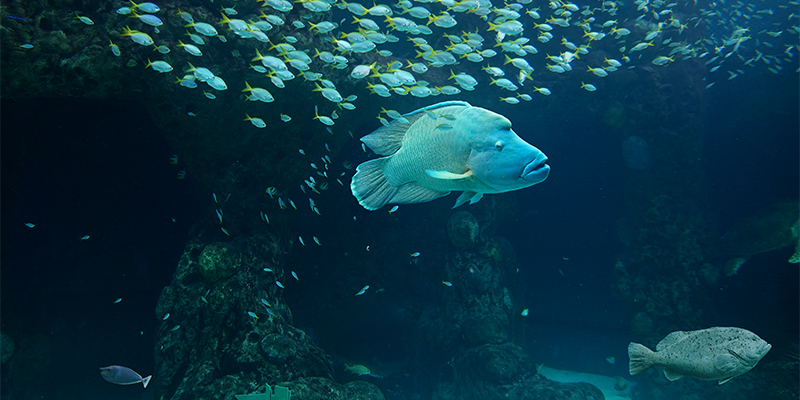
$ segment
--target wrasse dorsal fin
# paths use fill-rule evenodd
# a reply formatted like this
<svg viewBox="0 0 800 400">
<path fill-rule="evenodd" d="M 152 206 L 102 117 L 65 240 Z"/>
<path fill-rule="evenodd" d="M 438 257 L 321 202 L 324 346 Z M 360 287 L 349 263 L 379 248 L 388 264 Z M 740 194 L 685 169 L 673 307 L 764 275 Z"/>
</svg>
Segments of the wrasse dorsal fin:
<svg viewBox="0 0 800 400">
<path fill-rule="evenodd" d="M 472 107 L 469 103 L 461 101 L 446 101 L 439 103 L 421 108 L 403 115 L 404 117 L 408 117 L 417 114 L 423 114 L 427 111 L 433 110 L 445 107 L 452 106 L 459 106 Z"/>
<path fill-rule="evenodd" d="M 393 121 L 387 125 L 380 128 L 368 135 L 361 138 L 361 141 L 377 154 L 382 155 L 392 155 L 400 149 L 403 139 L 410 128 L 422 114 L 405 118 L 406 122 L 398 120 Z"/>
</svg>

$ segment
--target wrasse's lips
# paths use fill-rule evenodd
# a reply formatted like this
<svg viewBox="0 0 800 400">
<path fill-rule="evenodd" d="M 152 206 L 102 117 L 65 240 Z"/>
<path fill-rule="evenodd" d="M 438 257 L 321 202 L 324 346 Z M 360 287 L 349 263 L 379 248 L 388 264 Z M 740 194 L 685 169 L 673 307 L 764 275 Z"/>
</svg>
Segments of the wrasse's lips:
<svg viewBox="0 0 800 400">
<path fill-rule="evenodd" d="M 548 159 L 545 155 L 541 155 L 526 165 L 523 170 L 519 178 L 526 181 L 533 181 L 540 182 L 547 178 L 550 170 L 550 166 L 546 164 Z"/>
</svg>

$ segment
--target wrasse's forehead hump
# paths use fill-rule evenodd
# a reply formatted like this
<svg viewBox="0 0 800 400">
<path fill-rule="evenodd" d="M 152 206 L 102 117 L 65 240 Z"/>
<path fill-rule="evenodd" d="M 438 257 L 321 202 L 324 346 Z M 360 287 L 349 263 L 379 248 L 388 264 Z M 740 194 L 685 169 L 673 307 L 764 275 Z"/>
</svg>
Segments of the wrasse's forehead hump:
<svg viewBox="0 0 800 400">
<path fill-rule="evenodd" d="M 465 115 L 466 119 L 470 121 L 471 124 L 494 130 L 510 129 L 512 124 L 507 118 L 499 114 L 477 107 L 473 107 L 466 112 L 470 114 Z"/>
</svg>

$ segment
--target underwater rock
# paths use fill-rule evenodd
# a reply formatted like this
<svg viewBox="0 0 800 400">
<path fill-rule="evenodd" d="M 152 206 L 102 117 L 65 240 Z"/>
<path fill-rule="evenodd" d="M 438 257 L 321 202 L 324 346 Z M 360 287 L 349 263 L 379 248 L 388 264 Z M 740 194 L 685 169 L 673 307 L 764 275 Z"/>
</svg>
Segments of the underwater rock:
<svg viewBox="0 0 800 400">
<path fill-rule="evenodd" d="M 608 109 L 604 113 L 603 119 L 606 124 L 613 127 L 618 128 L 622 127 L 625 123 L 627 119 L 625 108 L 619 103 L 615 102 L 614 104 L 610 105 Z"/>
<path fill-rule="evenodd" d="M 617 236 L 621 243 L 623 243 L 626 247 L 630 247 L 632 241 L 632 237 L 633 233 L 630 221 L 627 217 L 623 217 L 617 220 L 616 225 Z"/>
<path fill-rule="evenodd" d="M 420 317 L 417 326 L 421 354 L 427 359 L 416 362 L 429 366 L 424 374 L 432 377 L 439 376 L 439 381 L 433 382 L 435 398 L 459 400 L 496 398 L 496 386 L 511 383 L 519 379 L 528 371 L 534 374 L 523 350 L 515 344 L 523 331 L 522 318 L 514 318 L 519 311 L 515 311 L 515 292 L 501 283 L 505 274 L 512 273 L 515 256 L 513 248 L 507 240 L 494 236 L 487 237 L 483 232 L 480 237 L 480 246 L 472 251 L 452 250 L 446 258 L 443 276 L 453 285 L 441 293 L 441 304 L 427 307 Z M 459 218 L 463 221 L 471 221 L 477 232 L 477 225 L 472 216 L 465 212 L 458 217 L 451 218 L 450 223 Z M 451 379 L 441 374 L 452 375 Z"/>
<path fill-rule="evenodd" d="M 472 263 L 466 264 L 466 273 L 464 274 L 467 286 L 478 294 L 482 294 L 492 286 L 493 278 L 494 274 L 493 269 L 490 263 L 483 263 L 479 265 Z"/>
<path fill-rule="evenodd" d="M 228 244 L 218 242 L 207 245 L 203 250 L 199 258 L 199 265 L 200 273 L 208 282 L 214 282 L 220 279 L 232 276 L 240 266 L 241 262 L 241 256 Z"/>
<path fill-rule="evenodd" d="M 44 332 L 31 332 L 17 337 L 14 345 L 15 349 L 13 356 L 3 367 L 0 377 L 0 394 L 3 399 L 41 399 L 46 397 L 48 385 L 43 383 L 42 378 L 53 374 L 52 365 L 59 346 L 52 342 L 52 335 Z M 3 346 L 4 357 L 6 350 Z M 5 346 L 5 341 L 0 344 Z"/>
<path fill-rule="evenodd" d="M 13 356 L 14 350 L 14 342 L 12 338 L 8 335 L 3 332 L 0 332 L 0 359 L 2 364 L 4 364 Z"/>
<path fill-rule="evenodd" d="M 516 260 L 516 254 L 514 248 L 508 240 L 500 236 L 494 236 L 485 242 L 483 247 L 481 250 L 481 254 L 486 257 L 496 266 L 503 268 L 514 264 Z"/>
<path fill-rule="evenodd" d="M 643 312 L 638 312 L 634 317 L 631 322 L 631 326 L 634 333 L 638 335 L 644 335 L 650 333 L 652 330 L 654 325 L 653 320 L 649 317 L 647 313 Z"/>
<path fill-rule="evenodd" d="M 512 343 L 488 344 L 472 348 L 462 353 L 453 363 L 456 375 L 455 383 L 462 395 L 458 397 L 463 399 L 472 398 L 481 398 L 488 399 L 497 397 L 496 387 L 502 385 L 508 385 L 523 378 L 523 376 L 535 370 L 529 360 L 527 355 L 523 349 Z"/>
<path fill-rule="evenodd" d="M 508 319 L 506 314 L 502 310 L 494 309 L 487 313 L 464 320 L 461 324 L 462 335 L 468 348 L 486 344 L 497 344 L 502 343 L 508 340 Z"/>
<path fill-rule="evenodd" d="M 700 277 L 702 278 L 702 282 L 708 286 L 712 287 L 716 286 L 719 280 L 720 276 L 719 270 L 712 264 L 706 263 L 701 267 L 700 272 Z"/>
<path fill-rule="evenodd" d="M 151 385 L 157 387 L 155 397 L 163 400 L 186 398 L 231 398 L 232 394 L 254 393 L 266 383 L 277 383 L 289 387 L 301 379 L 314 377 L 326 380 L 333 386 L 333 361 L 305 332 L 292 326 L 292 314 L 282 297 L 282 291 L 275 281 L 286 281 L 281 259 L 287 251 L 276 237 L 266 234 L 238 238 L 234 243 L 214 243 L 207 245 L 199 240 L 190 241 L 180 260 L 172 283 L 162 291 L 155 313 L 161 322 L 157 331 L 154 380 Z M 375 398 L 383 398 L 373 395 L 377 388 L 362 392 L 345 385 L 342 390 L 351 390 L 346 398 L 358 398 L 366 393 Z M 195 264 L 206 264 L 206 271 L 212 273 L 210 279 Z M 272 268 L 273 273 L 265 274 L 263 268 Z"/>
<path fill-rule="evenodd" d="M 482 400 L 536 400 L 540 399 L 557 400 L 603 400 L 604 396 L 598 388 L 587 383 L 561 383 L 549 380 L 539 375 L 523 349 L 510 343 L 499 345 L 486 345 L 469 349 L 452 362 L 455 378 L 454 383 L 441 386 L 434 395 L 433 399 Z"/>
<path fill-rule="evenodd" d="M 447 360 L 451 358 L 462 344 L 460 328 L 454 317 L 433 306 L 429 306 L 424 309 L 418 320 L 416 328 L 419 339 L 419 344 L 423 354 L 437 360 Z"/>
<path fill-rule="evenodd" d="M 470 213 L 466 211 L 460 211 L 453 214 L 449 219 L 447 225 L 447 230 L 448 236 L 455 247 L 460 250 L 467 250 L 473 248 L 477 240 L 479 233 L 479 225 L 477 219 Z"/>
<path fill-rule="evenodd" d="M 537 400 L 541 399 L 556 400 L 604 400 L 605 397 L 601 390 L 593 385 L 584 382 L 576 383 L 563 383 L 551 381 L 538 375 L 530 378 L 508 388 L 505 398 L 519 400 Z"/>
<path fill-rule="evenodd" d="M 301 378 L 284 385 L 292 391 L 292 398 L 308 400 L 349 399 L 359 399 L 384 400 L 384 396 L 378 387 L 370 382 L 360 381 L 355 381 L 344 384 L 339 384 L 327 378 L 313 377 L 311 378 Z"/>
<path fill-rule="evenodd" d="M 650 168 L 650 158 L 651 160 L 649 145 L 646 140 L 636 135 L 632 135 L 621 142 L 623 158 L 627 167 L 636 170 L 644 170 Z"/>
</svg>

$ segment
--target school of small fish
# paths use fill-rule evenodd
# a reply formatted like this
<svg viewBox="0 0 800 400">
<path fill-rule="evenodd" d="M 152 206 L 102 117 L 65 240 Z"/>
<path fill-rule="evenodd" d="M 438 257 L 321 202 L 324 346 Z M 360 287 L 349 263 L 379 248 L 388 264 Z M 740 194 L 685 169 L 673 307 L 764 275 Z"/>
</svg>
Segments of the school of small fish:
<svg viewBox="0 0 800 400">
<path fill-rule="evenodd" d="M 281 100 L 290 96 L 305 95 L 322 132 L 333 134 L 339 114 L 356 110 L 361 102 L 391 101 L 396 109 L 405 95 L 420 98 L 443 96 L 453 99 L 463 91 L 479 90 L 495 101 L 514 105 L 533 100 L 533 96 L 555 96 L 568 90 L 590 96 L 608 84 L 606 77 L 623 68 L 668 68 L 673 63 L 699 58 L 708 68 L 706 89 L 721 80 L 731 80 L 761 67 L 777 75 L 797 62 L 800 1 L 747 3 L 742 1 L 718 0 L 703 4 L 693 0 L 578 1 L 558 0 L 521 0 L 503 3 L 486 0 L 402 0 L 388 4 L 338 0 L 222 0 L 201 11 L 161 7 L 153 2 L 133 3 L 116 9 L 116 14 L 130 17 L 111 34 L 109 57 L 135 53 L 148 60 L 144 68 L 167 76 L 197 101 L 215 101 L 217 92 L 230 89 L 243 92 L 242 121 L 265 132 L 296 121 L 293 109 L 281 109 Z M 351 161 L 333 161 L 327 143 L 323 155 L 311 156 L 313 150 L 297 149 L 301 155 L 308 156 L 312 173 L 297 186 L 308 199 L 310 213 L 324 214 L 324 204 L 313 198 L 335 183 L 346 187 L 346 177 L 354 173 Z M 206 58 L 210 41 L 220 41 L 213 46 L 230 46 L 231 53 L 249 63 L 248 78 L 235 82 Z M 369 98 L 341 92 L 325 74 L 332 69 L 349 71 L 348 77 L 370 92 Z M 264 193 L 282 210 L 301 209 L 286 195 L 297 188 L 267 187 Z M 395 110 L 386 108 L 376 117 L 384 125 L 409 123 L 404 115 L 411 109 Z M 176 43 L 158 38 L 163 25 L 186 27 L 186 37 Z M 99 29 L 97 22 L 112 16 L 82 13 L 71 16 L 87 29 Z M 244 112 L 244 105 L 278 108 L 281 121 L 266 120 L 256 112 Z M 222 233 L 231 236 L 223 216 L 223 202 L 214 195 L 216 215 Z M 592 49 L 609 42 L 614 46 L 603 46 L 604 62 L 589 62 Z M 445 133 L 454 126 L 445 114 L 434 130 Z M 556 79 L 559 74 L 581 74 L 577 80 Z M 268 225 L 271 217 L 263 210 L 258 217 Z M 237 112 L 237 105 L 225 104 L 226 112 Z M 186 170 L 179 170 L 176 179 L 185 179 Z M 314 86 L 298 84 L 300 76 Z M 177 164 L 178 156 L 173 154 L 169 164 Z M 323 242 L 308 233 L 318 246 Z M 24 43 L 19 48 L 30 49 L 33 45 Z M 298 236 L 300 245 L 307 245 L 302 236 Z"/>
<path fill-rule="evenodd" d="M 357 2 L 322 0 L 264 0 L 261 5 L 235 3 L 240 8 L 223 7 L 219 17 L 203 21 L 180 9 L 163 10 L 168 17 L 181 17 L 192 45 L 179 41 L 177 45 L 191 58 L 202 60 L 202 48 L 210 39 L 252 41 L 252 70 L 268 77 L 276 88 L 281 89 L 298 76 L 320 83 L 314 90 L 343 110 L 353 110 L 356 106 L 337 91 L 335 83 L 324 78 L 324 68 L 351 69 L 351 78 L 362 79 L 373 94 L 383 97 L 406 95 L 421 97 L 458 94 L 463 90 L 471 91 L 482 82 L 515 93 L 498 99 L 512 105 L 531 98 L 529 93 L 552 94 L 552 89 L 534 86 L 521 94 L 535 67 L 558 74 L 574 71 L 571 64 L 590 52 L 594 43 L 605 39 L 615 41 L 619 52 L 615 58 L 606 58 L 602 65 L 586 65 L 586 80 L 605 77 L 620 68 L 630 68 L 646 63 L 663 66 L 679 60 L 698 58 L 704 60 L 711 73 L 718 71 L 732 55 L 744 62 L 727 70 L 729 80 L 745 73 L 740 65 L 752 67 L 761 62 L 773 73 L 780 73 L 784 63 L 792 62 L 798 47 L 798 14 L 790 11 L 798 7 L 796 0 L 770 8 L 743 2 L 714 1 L 702 8 L 694 1 L 637 0 L 629 4 L 619 1 L 575 3 L 570 1 L 552 0 L 545 5 L 523 0 L 497 7 L 488 0 L 401 0 L 395 5 L 373 4 L 370 8 Z M 163 20 L 154 14 L 163 11 L 157 4 L 146 2 L 116 9 L 117 13 L 137 19 L 156 35 L 124 27 L 121 35 L 140 45 L 153 46 L 163 54 L 171 53 L 167 44 L 155 44 Z M 226 82 L 206 67 L 189 66 L 176 82 L 188 88 L 197 88 L 197 80 L 216 90 L 227 90 Z M 416 59 L 403 62 L 393 58 L 392 43 L 410 41 L 416 48 Z M 462 61 L 478 63 L 489 76 L 479 79 L 463 71 L 454 72 Z M 431 67 L 451 69 L 448 80 L 432 83 L 423 79 Z M 328 45 L 325 49 L 299 47 L 307 35 L 323 35 Z M 276 100 L 266 88 L 259 88 L 248 97 L 252 101 L 272 102 Z M 349 63 L 364 53 L 375 53 L 380 61 L 351 67 Z M 147 67 L 161 73 L 173 71 L 173 66 L 164 60 L 148 61 Z M 331 127 L 335 118 L 319 114 L 316 119 Z M 76 19 L 90 26 L 95 24 L 88 16 L 76 15 Z M 122 54 L 119 46 L 112 41 L 109 45 L 114 56 Z M 594 92 L 598 86 L 583 82 L 581 89 Z M 695 30 L 709 30 L 708 36 L 696 38 Z M 459 30 L 460 26 L 479 26 L 475 32 Z M 263 127 L 258 117 L 247 117 L 256 127 Z M 288 14 L 297 7 L 302 6 L 301 13 Z"/>
</svg>

